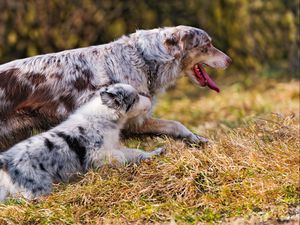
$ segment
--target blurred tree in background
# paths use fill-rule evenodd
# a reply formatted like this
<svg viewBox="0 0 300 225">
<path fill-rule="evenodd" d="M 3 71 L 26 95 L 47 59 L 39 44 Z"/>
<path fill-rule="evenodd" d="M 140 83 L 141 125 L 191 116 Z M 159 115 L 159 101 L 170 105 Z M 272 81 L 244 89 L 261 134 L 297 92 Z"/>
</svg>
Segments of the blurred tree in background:
<svg viewBox="0 0 300 225">
<path fill-rule="evenodd" d="M 156 1 L 126 0 L 122 1 L 112 0 L 75 0 L 71 1 L 61 0 L 0 0 L 0 64 L 15 59 L 40 54 L 109 42 L 124 34 L 132 33 L 137 29 L 146 29 L 183 24 L 203 28 L 212 36 L 216 46 L 229 54 L 234 60 L 234 68 L 239 70 L 252 71 L 291 71 L 294 76 L 299 68 L 299 39 L 298 35 L 299 19 L 299 0 L 274 0 L 270 1 L 260 0 L 192 0 L 170 1 L 164 0 Z"/>
</svg>

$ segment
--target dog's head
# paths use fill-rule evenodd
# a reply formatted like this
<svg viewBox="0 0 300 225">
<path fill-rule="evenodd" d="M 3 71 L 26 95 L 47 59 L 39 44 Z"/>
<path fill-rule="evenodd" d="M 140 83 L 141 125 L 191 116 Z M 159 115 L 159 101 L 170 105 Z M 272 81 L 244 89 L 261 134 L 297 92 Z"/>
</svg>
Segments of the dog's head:
<svg viewBox="0 0 300 225">
<path fill-rule="evenodd" d="M 109 107 L 117 110 L 121 115 L 125 115 L 127 119 L 135 117 L 139 115 L 146 114 L 151 108 L 151 102 L 149 98 L 138 94 L 137 90 L 130 85 L 118 83 L 119 84 L 114 84 L 104 88 L 100 91 L 100 95 L 103 103 Z"/>
<path fill-rule="evenodd" d="M 181 61 L 182 71 L 186 74 L 197 84 L 203 86 L 207 86 L 216 91 L 219 92 L 219 88 L 209 76 L 204 69 L 204 65 L 214 68 L 227 68 L 231 64 L 232 60 L 224 53 L 213 46 L 211 37 L 204 31 L 193 27 L 183 26 L 178 26 L 174 28 L 167 28 L 163 31 L 165 36 L 164 44 L 169 54 Z"/>
<path fill-rule="evenodd" d="M 143 52 L 143 55 L 146 59 L 158 61 L 162 63 L 178 62 L 181 67 L 181 72 L 186 74 L 197 84 L 203 86 L 207 86 L 214 90 L 219 92 L 219 88 L 217 86 L 204 70 L 204 65 L 214 68 L 226 68 L 231 63 L 231 59 L 225 54 L 213 46 L 211 37 L 204 31 L 197 28 L 186 26 L 179 26 L 175 27 L 169 27 L 144 31 L 137 31 L 139 45 Z"/>
<path fill-rule="evenodd" d="M 165 36 L 164 44 L 169 54 L 181 61 L 182 71 L 188 75 L 194 82 L 202 86 L 207 86 L 216 91 L 219 92 L 219 88 L 209 76 L 204 69 L 204 65 L 214 68 L 227 68 L 231 64 L 232 60 L 224 53 L 213 46 L 211 37 L 204 31 L 193 27 L 183 26 L 178 26 L 174 28 L 167 28 L 163 31 Z"/>
</svg>

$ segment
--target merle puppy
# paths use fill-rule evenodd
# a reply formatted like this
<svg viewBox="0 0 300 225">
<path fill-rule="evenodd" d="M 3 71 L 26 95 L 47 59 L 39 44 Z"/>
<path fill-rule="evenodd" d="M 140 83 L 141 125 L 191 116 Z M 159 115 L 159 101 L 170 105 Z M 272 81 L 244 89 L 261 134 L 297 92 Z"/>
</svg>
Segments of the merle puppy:
<svg viewBox="0 0 300 225">
<path fill-rule="evenodd" d="M 29 199 L 39 196 L 49 194 L 51 190 L 53 181 L 58 181 L 67 182 L 77 173 L 85 173 L 90 167 L 95 168 L 99 167 L 106 162 L 116 161 L 120 163 L 133 162 L 138 162 L 143 159 L 147 159 L 164 152 L 164 149 L 159 148 L 151 152 L 147 152 L 137 149 L 130 149 L 121 147 L 119 141 L 119 133 L 125 122 L 129 119 L 138 115 L 144 114 L 152 107 L 149 98 L 139 95 L 137 91 L 131 86 L 126 84 L 116 84 L 101 89 L 92 100 L 81 107 L 65 121 L 56 127 L 46 132 L 32 137 L 17 144 L 1 155 L 0 156 L 0 201 L 2 201 L 10 195 L 15 196 L 20 195 Z"/>
<path fill-rule="evenodd" d="M 178 26 L 147 30 L 139 30 L 134 33 L 107 44 L 43 55 L 13 61 L 0 66 L 0 151 L 4 151 L 13 144 L 31 135 L 33 129 L 47 129 L 58 124 L 77 108 L 86 102 L 96 93 L 99 88 L 112 83 L 126 83 L 131 85 L 141 93 L 151 96 L 151 109 L 155 104 L 156 96 L 174 83 L 183 74 L 187 74 L 198 86 L 206 86 L 218 92 L 218 87 L 204 69 L 204 65 L 214 68 L 226 68 L 231 62 L 230 58 L 212 45 L 212 38 L 204 31 L 197 28 L 185 26 Z M 153 134 L 163 134 L 184 139 L 191 143 L 199 144 L 208 141 L 199 135 L 194 134 L 179 122 L 152 118 L 151 111 L 147 114 L 130 119 L 126 125 L 125 130 L 130 133 Z"/>
</svg>

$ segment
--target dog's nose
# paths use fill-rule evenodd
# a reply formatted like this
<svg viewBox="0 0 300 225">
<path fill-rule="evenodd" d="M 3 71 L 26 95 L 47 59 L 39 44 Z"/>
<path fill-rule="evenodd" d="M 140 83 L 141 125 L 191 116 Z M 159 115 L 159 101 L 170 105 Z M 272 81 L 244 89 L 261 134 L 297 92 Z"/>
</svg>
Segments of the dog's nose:
<svg viewBox="0 0 300 225">
<path fill-rule="evenodd" d="M 227 57 L 226 60 L 227 65 L 230 65 L 232 63 L 232 59 L 229 57 Z"/>
</svg>

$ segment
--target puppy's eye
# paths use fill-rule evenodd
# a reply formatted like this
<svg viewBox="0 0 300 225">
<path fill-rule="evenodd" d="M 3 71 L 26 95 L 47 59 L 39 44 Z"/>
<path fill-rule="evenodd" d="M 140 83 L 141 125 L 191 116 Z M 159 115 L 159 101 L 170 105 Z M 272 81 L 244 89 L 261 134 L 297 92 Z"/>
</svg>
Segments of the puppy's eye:
<svg viewBox="0 0 300 225">
<path fill-rule="evenodd" d="M 116 99 L 115 98 L 114 103 L 118 108 L 121 104 L 120 101 Z"/>
<path fill-rule="evenodd" d="M 134 98 L 132 102 L 129 104 L 128 105 L 126 109 L 126 112 L 128 112 L 132 106 L 133 106 L 136 101 L 136 98 Z"/>
</svg>

